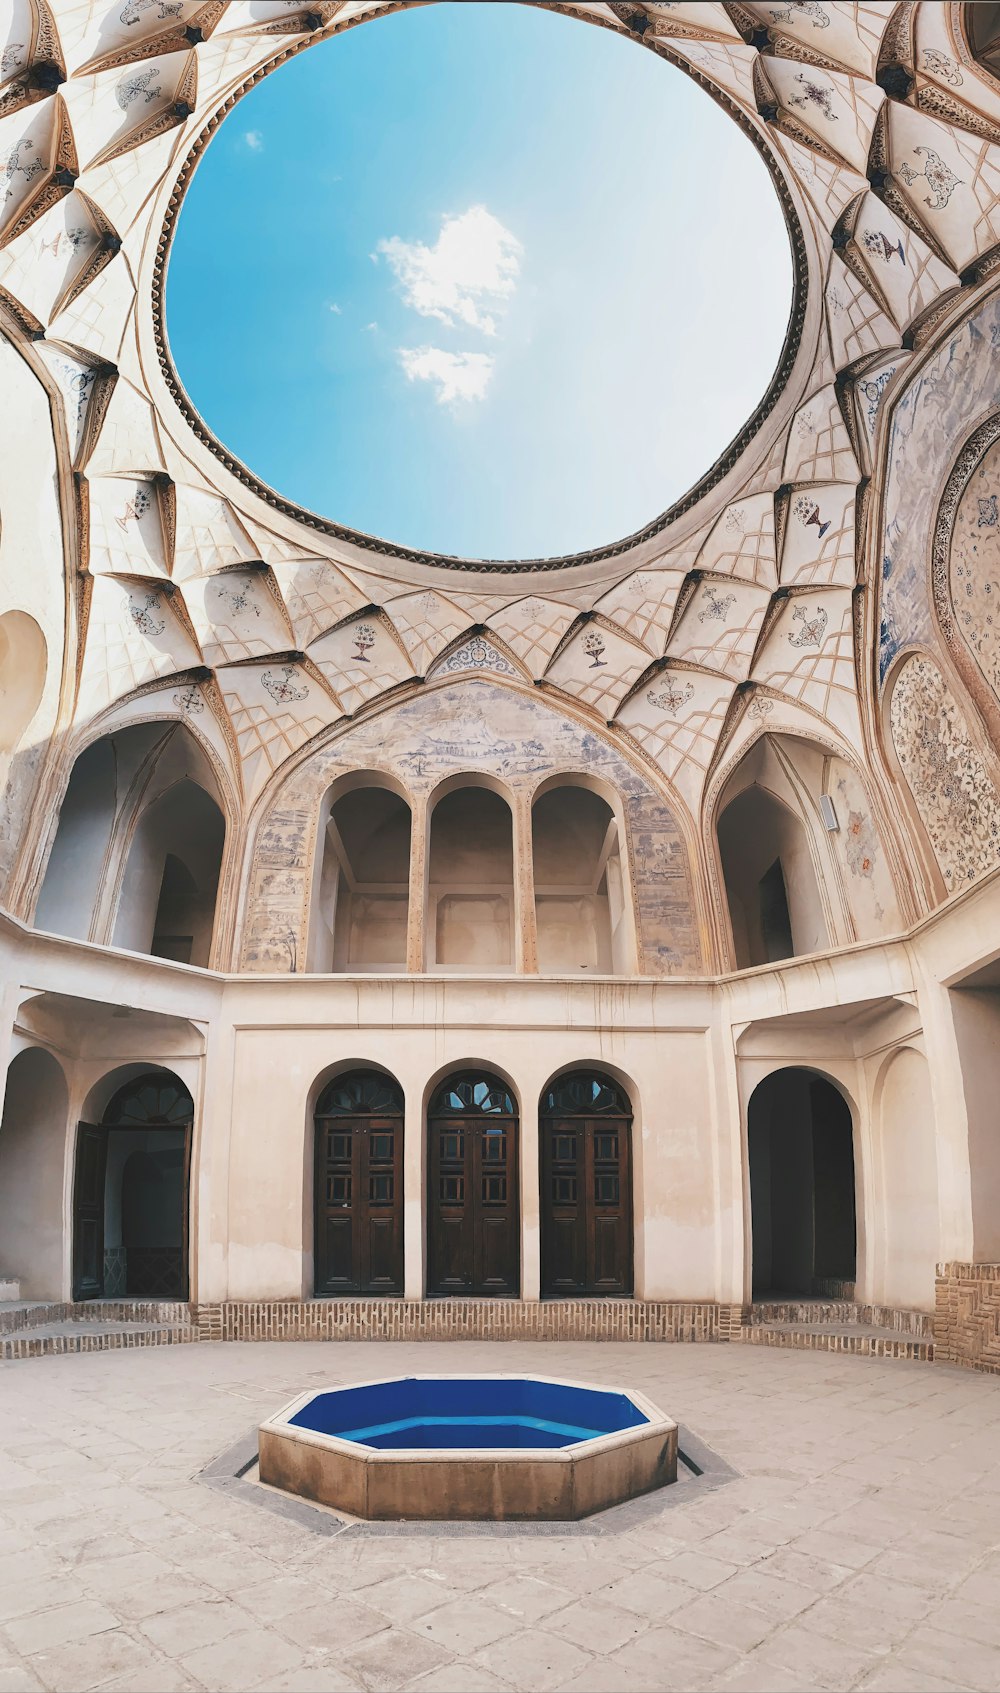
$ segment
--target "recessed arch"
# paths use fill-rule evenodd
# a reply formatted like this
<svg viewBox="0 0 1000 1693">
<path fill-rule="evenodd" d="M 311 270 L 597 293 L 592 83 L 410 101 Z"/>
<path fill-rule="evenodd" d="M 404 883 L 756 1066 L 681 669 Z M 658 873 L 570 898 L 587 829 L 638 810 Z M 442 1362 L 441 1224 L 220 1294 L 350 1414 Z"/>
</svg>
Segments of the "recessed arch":
<svg viewBox="0 0 1000 1693">
<path fill-rule="evenodd" d="M 842 1088 L 828 1075 L 809 1066 L 789 1065 L 772 1071 L 756 1085 L 747 1107 L 747 1147 L 752 1248 L 752 1297 L 852 1297 L 857 1273 L 857 1218 L 858 1210 L 854 1112 Z"/>
<path fill-rule="evenodd" d="M 0 1276 L 17 1280 L 24 1298 L 58 1300 L 64 1298 L 64 1193 L 68 1135 L 69 1094 L 65 1074 L 58 1060 L 44 1048 L 31 1046 L 15 1054 L 8 1067 L 0 1128 Z"/>
<path fill-rule="evenodd" d="M 539 1139 L 541 1202 L 541 1291 L 543 1297 L 631 1297 L 634 1287 L 632 1136 L 632 1096 L 604 1069 L 574 1066 L 563 1071 L 542 1090 L 539 1107 Z"/>
<path fill-rule="evenodd" d="M 12 754 L 18 747 L 42 700 L 47 672 L 47 646 L 43 632 L 35 619 L 23 610 L 11 610 L 0 615 L 0 756 Z"/>
<path fill-rule="evenodd" d="M 358 770 L 341 776 L 331 785 L 321 801 L 310 907 L 306 968 L 308 972 L 402 973 L 407 968 L 410 862 L 412 843 L 412 802 L 402 783 L 388 772 Z"/>
<path fill-rule="evenodd" d="M 400 1084 L 385 1069 L 338 1068 L 320 1090 L 314 1106 L 314 1291 L 317 1297 L 402 1295 L 404 1282 L 403 1191 L 404 1096 Z"/>
<path fill-rule="evenodd" d="M 515 968 L 515 936 L 516 930 L 514 812 L 512 799 L 498 780 L 481 772 L 448 777 L 433 790 L 428 802 L 426 936 L 428 970 L 509 973 Z"/>
<path fill-rule="evenodd" d="M 749 751 L 719 797 L 716 831 L 736 967 L 741 970 L 824 949 L 830 944 L 829 926 L 820 889 L 814 853 L 801 815 L 765 781 L 765 772 L 754 768 L 764 754 L 766 738 Z"/>
<path fill-rule="evenodd" d="M 81 1121 L 77 1128 L 73 1196 L 73 1297 L 84 1300 L 114 1297 L 186 1300 L 189 1287 L 189 1191 L 194 1102 L 185 1082 L 171 1070 L 161 1066 L 133 1064 L 108 1073 L 89 1093 L 87 1105 L 100 1107 L 99 1121 Z"/>
<path fill-rule="evenodd" d="M 535 790 L 531 808 L 533 877 L 539 973 L 587 972 L 624 976 L 636 971 L 634 913 L 620 800 L 607 798 L 608 784 L 587 782 L 567 773 L 552 776 Z"/>
<path fill-rule="evenodd" d="M 427 1104 L 427 1292 L 430 1297 L 469 1296 L 516 1297 L 520 1290 L 520 1235 L 518 1119 L 516 1100 L 506 1081 L 490 1068 L 453 1069 L 434 1085 Z"/>
</svg>

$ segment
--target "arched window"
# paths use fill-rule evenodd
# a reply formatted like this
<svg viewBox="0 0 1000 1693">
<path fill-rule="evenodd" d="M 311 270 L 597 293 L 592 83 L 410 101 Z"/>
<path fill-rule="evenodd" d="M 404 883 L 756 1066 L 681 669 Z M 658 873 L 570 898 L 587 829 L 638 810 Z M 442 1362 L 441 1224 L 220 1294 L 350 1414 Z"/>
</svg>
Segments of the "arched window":
<svg viewBox="0 0 1000 1693">
<path fill-rule="evenodd" d="M 627 1095 L 614 1081 L 599 1072 L 578 1071 L 562 1076 L 543 1093 L 540 1116 L 541 1200 L 541 1290 L 544 1297 L 630 1296 L 633 1290 L 633 1237 L 631 1147 L 632 1109 Z"/>
<path fill-rule="evenodd" d="M 492 972 L 511 971 L 514 961 L 514 870 L 512 816 L 507 802 L 499 795 L 486 787 L 470 785 L 452 789 L 437 802 L 431 815 L 429 865 L 428 968 Z"/>
<path fill-rule="evenodd" d="M 545 791 L 535 802 L 532 813 L 532 845 L 539 972 L 544 973 L 588 972 L 598 974 L 627 974 L 631 962 L 618 825 L 610 805 L 590 789 L 573 785 L 560 785 Z"/>
<path fill-rule="evenodd" d="M 443 1083 L 433 1097 L 428 1113 L 428 1295 L 517 1295 L 520 1284 L 520 1260 L 517 1139 L 518 1127 L 515 1103 L 505 1083 L 487 1072 L 457 1074 Z"/>
<path fill-rule="evenodd" d="M 340 794 L 331 805 L 321 844 L 322 860 L 311 925 L 309 969 L 319 972 L 378 972 L 406 970 L 411 818 L 409 806 L 397 793 L 380 785 L 360 785 Z"/>
<path fill-rule="evenodd" d="M 77 1136 L 73 1226 L 73 1298 L 133 1297 L 143 1299 L 186 1299 L 188 1292 L 188 1200 L 190 1145 L 194 1108 L 188 1088 L 168 1071 L 153 1071 L 127 1082 L 113 1095 L 98 1124 L 80 1123 Z"/>
<path fill-rule="evenodd" d="M 396 1081 L 378 1071 L 356 1071 L 332 1080 L 322 1091 L 315 1109 L 314 1246 L 314 1287 L 317 1298 L 344 1295 L 397 1295 L 403 1293 L 403 1094 Z"/>
</svg>

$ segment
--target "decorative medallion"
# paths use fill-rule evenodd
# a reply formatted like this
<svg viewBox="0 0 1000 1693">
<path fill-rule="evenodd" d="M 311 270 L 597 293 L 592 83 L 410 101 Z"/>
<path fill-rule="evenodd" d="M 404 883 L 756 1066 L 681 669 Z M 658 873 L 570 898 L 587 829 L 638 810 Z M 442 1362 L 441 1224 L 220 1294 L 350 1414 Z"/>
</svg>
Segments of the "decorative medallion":
<svg viewBox="0 0 1000 1693">
<path fill-rule="evenodd" d="M 962 86 L 964 79 L 959 66 L 949 55 L 937 49 L 925 48 L 923 52 L 923 67 L 928 73 L 941 79 L 953 87 Z"/>
<path fill-rule="evenodd" d="M 583 646 L 585 651 L 591 659 L 591 668 L 605 666 L 607 662 L 602 656 L 606 648 L 606 644 L 602 635 L 596 631 L 591 631 L 584 637 Z"/>
<path fill-rule="evenodd" d="M 833 91 L 828 86 L 817 81 L 805 72 L 799 72 L 795 80 L 805 89 L 801 95 L 790 94 L 787 99 L 787 105 L 795 107 L 805 107 L 810 104 L 814 105 L 829 123 L 839 121 L 838 116 L 832 108 Z"/>
<path fill-rule="evenodd" d="M 127 527 L 130 522 L 137 521 L 151 506 L 151 496 L 145 488 L 139 487 L 131 498 L 127 500 L 123 513 L 115 518 L 116 523 L 123 532 L 127 532 Z"/>
<path fill-rule="evenodd" d="M 116 84 L 115 95 L 118 106 L 124 112 L 137 100 L 142 98 L 144 104 L 151 104 L 162 92 L 160 85 L 160 71 L 155 68 L 129 73 Z"/>
<path fill-rule="evenodd" d="M 862 242 L 867 251 L 887 264 L 891 263 L 893 258 L 898 257 L 903 266 L 906 267 L 905 251 L 901 239 L 895 241 L 882 230 L 867 230 L 863 233 Z"/>
<path fill-rule="evenodd" d="M 821 644 L 828 624 L 828 614 L 822 606 L 810 617 L 805 607 L 799 606 L 793 612 L 793 620 L 803 625 L 798 631 L 789 631 L 787 639 L 790 645 L 797 648 L 813 646 L 818 648 Z"/>
<path fill-rule="evenodd" d="M 704 592 L 705 606 L 698 614 L 700 622 L 715 621 L 726 622 L 729 610 L 736 602 L 736 595 L 728 594 L 722 598 L 712 586 L 706 586 Z"/>
<path fill-rule="evenodd" d="M 800 494 L 796 499 L 793 506 L 793 511 L 804 528 L 815 527 L 818 532 L 818 538 L 822 539 L 830 527 L 830 520 L 822 520 L 819 507 L 814 498 L 806 494 Z"/>
<path fill-rule="evenodd" d="M 45 172 L 45 161 L 35 158 L 26 162 L 22 156 L 33 151 L 36 143 L 30 138 L 22 138 L 8 151 L 0 165 L 0 179 L 4 187 L 4 203 L 12 197 L 14 190 L 14 178 L 16 174 L 22 175 L 26 183 Z"/>
<path fill-rule="evenodd" d="M 646 695 L 647 701 L 656 708 L 664 711 L 673 716 L 693 697 L 694 687 L 690 681 L 682 683 L 671 678 L 667 681 L 666 685 L 658 690 L 649 689 Z"/>
<path fill-rule="evenodd" d="M 513 664 L 482 637 L 476 636 L 450 654 L 440 668 L 442 673 L 452 673 L 475 669 L 486 670 L 492 673 L 516 677 L 519 673 Z"/>
<path fill-rule="evenodd" d="M 129 614 L 134 625 L 143 635 L 152 638 L 162 634 L 166 626 L 164 620 L 154 615 L 159 605 L 159 595 L 154 591 L 149 591 L 140 602 L 130 593 L 128 604 Z"/>
<path fill-rule="evenodd" d="M 943 209 L 948 203 L 956 187 L 963 184 L 964 179 L 959 179 L 937 152 L 928 146 L 921 144 L 912 148 L 913 153 L 925 161 L 923 169 L 918 171 L 904 162 L 900 165 L 897 173 L 904 184 L 909 187 L 922 177 L 930 193 L 924 199 L 924 204 L 933 210 Z"/>
<path fill-rule="evenodd" d="M 354 630 L 352 637 L 355 647 L 355 651 L 352 657 L 359 662 L 369 663 L 368 652 L 375 646 L 376 632 L 373 626 L 367 623 L 363 623 Z"/>
<path fill-rule="evenodd" d="M 178 709 L 192 715 L 200 715 L 204 709 L 204 701 L 196 684 L 190 684 L 185 690 L 175 693 L 172 697 L 172 704 Z"/>
<path fill-rule="evenodd" d="M 308 687 L 298 685 L 299 672 L 294 665 L 284 665 L 277 674 L 271 670 L 264 672 L 261 678 L 261 686 L 278 705 L 306 699 L 309 692 Z"/>
</svg>

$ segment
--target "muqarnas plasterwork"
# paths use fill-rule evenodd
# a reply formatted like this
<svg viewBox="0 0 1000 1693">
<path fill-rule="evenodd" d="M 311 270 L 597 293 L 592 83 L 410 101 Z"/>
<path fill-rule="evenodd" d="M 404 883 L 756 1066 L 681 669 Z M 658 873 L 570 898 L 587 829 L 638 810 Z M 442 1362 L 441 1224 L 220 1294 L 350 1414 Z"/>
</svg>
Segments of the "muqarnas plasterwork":
<svg viewBox="0 0 1000 1693">
<path fill-rule="evenodd" d="M 984 760 L 972 741 L 966 717 L 949 691 L 941 673 L 931 660 L 921 654 L 908 658 L 899 669 L 891 699 L 890 722 L 893 746 L 949 891 L 954 891 L 996 867 L 1000 854 L 1000 799 Z"/>
</svg>

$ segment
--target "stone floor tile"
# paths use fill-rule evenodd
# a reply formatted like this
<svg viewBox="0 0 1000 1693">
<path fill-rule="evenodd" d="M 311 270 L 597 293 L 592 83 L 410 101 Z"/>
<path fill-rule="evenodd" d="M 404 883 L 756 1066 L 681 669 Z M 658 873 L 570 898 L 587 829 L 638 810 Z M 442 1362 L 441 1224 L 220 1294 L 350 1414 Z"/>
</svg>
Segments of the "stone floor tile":
<svg viewBox="0 0 1000 1693">
<path fill-rule="evenodd" d="M 78 1580 L 64 1575 L 43 1577 L 29 1576 L 0 1583 L 0 1623 L 80 1601 L 86 1599 L 85 1591 Z"/>
<path fill-rule="evenodd" d="M 305 1610 L 315 1603 L 316 1594 L 315 1585 L 299 1578 L 280 1576 L 274 1579 L 253 1585 L 247 1588 L 238 1596 L 241 1607 L 257 1622 L 274 1622 L 293 1612 Z"/>
<path fill-rule="evenodd" d="M 840 1564 L 856 1570 L 870 1563 L 884 1548 L 884 1543 L 871 1543 L 849 1533 L 821 1528 L 808 1531 L 790 1543 L 791 1548 L 801 1554 L 812 1556 L 834 1564 Z"/>
<path fill-rule="evenodd" d="M 787 1580 L 755 1568 L 740 1572 L 725 1584 L 722 1591 L 727 1602 L 757 1609 L 774 1622 L 785 1622 L 807 1610 L 817 1602 L 816 1592 L 792 1580 Z"/>
<path fill-rule="evenodd" d="M 33 1615 L 14 1619 L 5 1625 L 5 1631 L 17 1651 L 24 1656 L 43 1650 L 56 1648 L 118 1627 L 118 1619 L 106 1606 L 94 1601 L 86 1600 L 37 1612 Z"/>
<path fill-rule="evenodd" d="M 544 1625 L 546 1630 L 581 1647 L 590 1654 L 609 1655 L 647 1629 L 647 1621 L 632 1610 L 601 1602 L 593 1594 L 584 1599 L 548 1617 Z"/>
<path fill-rule="evenodd" d="M 948 1679 L 957 1678 L 963 1688 L 991 1693 L 1000 1686 L 1000 1653 L 994 1648 L 972 1640 L 958 1641 L 954 1635 L 927 1624 L 920 1624 L 911 1633 L 893 1655 L 901 1667 L 928 1676 L 938 1676 Z"/>
<path fill-rule="evenodd" d="M 531 1574 L 515 1574 L 497 1581 L 479 1592 L 481 1602 L 499 1609 L 522 1623 L 534 1623 L 573 1602 L 576 1596 L 563 1586 Z M 552 1573 L 558 1576 L 558 1565 Z"/>
<path fill-rule="evenodd" d="M 484 1603 L 476 1596 L 466 1595 L 442 1606 L 422 1617 L 413 1620 L 411 1626 L 415 1632 L 456 1654 L 471 1654 L 518 1630 L 519 1625 L 516 1619 Z"/>
<path fill-rule="evenodd" d="M 25 1663 L 0 1666 L 0 1693 L 37 1693 L 39 1689 L 44 1693 L 44 1684 Z"/>
<path fill-rule="evenodd" d="M 864 1693 L 966 1693 L 958 1682 L 940 1677 L 932 1673 L 926 1674 L 893 1660 L 876 1670 L 859 1684 Z"/>
<path fill-rule="evenodd" d="M 162 1661 L 158 1654 L 124 1630 L 119 1629 L 34 1654 L 28 1661 L 32 1669 L 51 1693 L 78 1693 L 79 1688 L 101 1685 L 111 1677 L 131 1676 L 132 1687 L 145 1689 L 147 1676 L 156 1673 Z"/>
<path fill-rule="evenodd" d="M 284 1615 L 274 1625 L 287 1639 L 304 1648 L 326 1652 L 340 1651 L 389 1627 L 385 1616 L 366 1606 L 346 1598 L 332 1603 L 316 1604 Z"/>
<path fill-rule="evenodd" d="M 687 1586 L 702 1592 L 711 1590 L 723 1582 L 736 1575 L 738 1566 L 709 1556 L 700 1550 L 683 1552 L 667 1562 L 672 1575 Z"/>
<path fill-rule="evenodd" d="M 712 1693 L 802 1693 L 803 1684 L 801 1679 L 784 1670 L 779 1670 L 773 1665 L 744 1658 L 711 1683 Z"/>
<path fill-rule="evenodd" d="M 758 1607 L 732 1602 L 727 1585 L 710 1593 L 700 1595 L 691 1605 L 680 1609 L 671 1616 L 670 1626 L 740 1652 L 748 1652 L 761 1644 L 777 1625 L 777 1619 L 769 1616 Z"/>
<path fill-rule="evenodd" d="M 950 1598 L 932 1608 L 926 1619 L 933 1628 L 955 1635 L 961 1640 L 968 1639 L 993 1648 L 1000 1648 L 1000 1579 L 994 1586 L 993 1599 L 979 1604 L 965 1603 L 956 1598 Z"/>
<path fill-rule="evenodd" d="M 408 1681 L 451 1661 L 451 1654 L 431 1640 L 416 1635 L 409 1629 L 389 1628 L 338 1656 L 337 1663 L 372 1693 L 393 1693 Z"/>
<path fill-rule="evenodd" d="M 263 1693 L 358 1693 L 360 1683 L 336 1665 L 330 1664 L 308 1664 L 289 1672 L 270 1677 Z"/>
<path fill-rule="evenodd" d="M 593 1660 L 569 1680 L 560 1685 L 559 1693 L 660 1693 L 662 1683 L 634 1669 L 627 1669 L 619 1661 L 599 1658 Z"/>
<path fill-rule="evenodd" d="M 727 1668 L 736 1662 L 737 1654 L 729 1648 L 676 1630 L 671 1626 L 651 1628 L 605 1660 L 609 1668 L 651 1678 L 657 1693 L 687 1693 L 706 1687 Z"/>
<path fill-rule="evenodd" d="M 800 1679 L 804 1686 L 829 1690 L 833 1693 L 843 1693 L 843 1689 L 853 1687 L 860 1678 L 875 1667 L 879 1660 L 877 1655 L 815 1631 L 796 1621 L 770 1635 L 759 1650 L 749 1656 L 751 1662 L 781 1669 Z"/>
<path fill-rule="evenodd" d="M 629 1574 L 587 1597 L 597 1603 L 606 1603 L 632 1612 L 646 1620 L 655 1623 L 663 1620 L 682 1605 L 692 1602 L 698 1595 L 698 1591 L 670 1574 L 670 1562 L 666 1561 Z"/>
<path fill-rule="evenodd" d="M 305 1657 L 303 1651 L 272 1631 L 251 1626 L 186 1654 L 178 1659 L 181 1668 L 214 1693 L 243 1693 L 246 1689 L 270 1686 L 275 1677 L 302 1667 Z"/>
<path fill-rule="evenodd" d="M 484 1649 L 470 1661 L 477 1666 L 490 1671 L 500 1671 L 518 1693 L 548 1693 L 582 1670 L 590 1661 L 590 1654 L 569 1640 L 557 1637 L 547 1630 L 539 1628 L 522 1632 L 504 1639 L 499 1646 Z"/>
<path fill-rule="evenodd" d="M 501 1680 L 495 1673 L 464 1659 L 462 1663 L 450 1663 L 406 1684 L 406 1689 L 421 1693 L 511 1693 L 512 1683 Z"/>
<path fill-rule="evenodd" d="M 441 1582 L 417 1575 L 399 1573 L 364 1590 L 364 1604 L 379 1612 L 391 1623 L 408 1623 L 416 1617 L 425 1615 L 449 1597 Z"/>
<path fill-rule="evenodd" d="M 183 1574 L 172 1571 L 163 1577 L 145 1580 L 123 1586 L 116 1592 L 109 1592 L 105 1595 L 123 1620 L 140 1622 L 167 1611 L 175 1611 L 187 1604 L 193 1604 L 205 1599 L 213 1601 L 219 1596 Z"/>
<path fill-rule="evenodd" d="M 772 1575 L 811 1589 L 815 1593 L 826 1593 L 839 1587 L 855 1573 L 849 1567 L 799 1552 L 793 1547 L 782 1547 L 774 1552 L 759 1566 L 762 1574 Z"/>
<path fill-rule="evenodd" d="M 186 1603 L 146 1618 L 135 1626 L 161 1651 L 171 1658 L 180 1658 L 200 1647 L 212 1645 L 236 1631 L 248 1627 L 247 1614 L 229 1601 L 214 1596 Z"/>
</svg>

